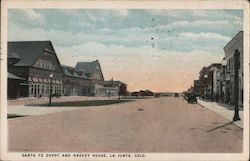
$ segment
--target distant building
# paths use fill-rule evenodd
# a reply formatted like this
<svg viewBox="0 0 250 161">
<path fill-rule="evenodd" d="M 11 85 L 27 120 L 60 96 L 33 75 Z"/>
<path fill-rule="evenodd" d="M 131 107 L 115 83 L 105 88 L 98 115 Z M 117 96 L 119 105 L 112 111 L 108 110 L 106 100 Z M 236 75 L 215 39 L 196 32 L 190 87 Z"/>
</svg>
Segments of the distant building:
<svg viewBox="0 0 250 161">
<path fill-rule="evenodd" d="M 194 89 L 193 87 L 193 92 L 196 93 L 197 96 L 200 96 L 201 89 L 200 80 L 194 80 L 194 87 L 193 85 Z"/>
<path fill-rule="evenodd" d="M 221 68 L 221 64 L 219 63 L 215 63 L 211 64 L 208 68 L 209 68 L 208 79 L 208 86 L 207 91 L 208 89 L 209 98 L 212 100 L 210 101 L 214 101 L 217 100 L 218 90 L 217 73 Z"/>
<path fill-rule="evenodd" d="M 233 38 L 224 48 L 225 56 L 225 60 L 227 63 L 226 68 L 225 81 L 226 86 L 225 93 L 225 102 L 227 103 L 234 104 L 234 78 L 235 68 L 234 64 L 235 58 L 235 54 L 236 50 L 238 50 L 240 54 L 239 71 L 238 78 L 239 76 L 239 101 L 239 105 L 243 105 L 243 88 L 244 90 L 243 83 L 243 31 L 238 32 Z"/>
<path fill-rule="evenodd" d="M 139 96 L 140 95 L 139 92 L 135 91 L 131 93 L 131 96 Z"/>
<path fill-rule="evenodd" d="M 216 71 L 220 69 L 221 68 L 221 64 L 219 63 L 214 63 L 207 67 L 203 67 L 199 73 L 200 90 L 200 94 L 201 98 L 211 100 L 213 101 L 215 97 L 215 92 L 217 85 L 217 81 L 215 81 L 216 75 Z"/>
<path fill-rule="evenodd" d="M 157 97 L 175 97 L 176 94 L 180 95 L 180 93 L 176 92 L 158 92 L 153 94 Z"/>
<path fill-rule="evenodd" d="M 105 95 L 105 90 L 103 86 L 104 77 L 102 71 L 100 64 L 98 60 L 90 62 L 78 62 L 75 67 L 75 71 L 83 73 L 87 78 L 91 79 L 91 87 L 89 88 L 90 92 L 91 95 L 100 96 Z"/>
<path fill-rule="evenodd" d="M 224 57 L 221 63 L 221 67 L 220 69 L 216 71 L 216 76 L 217 86 L 217 90 L 216 97 L 220 97 L 215 100 L 218 102 L 225 103 L 225 90 L 226 86 L 225 84 L 226 80 L 225 82 L 226 66 L 226 62 Z"/>
<path fill-rule="evenodd" d="M 200 97 L 204 99 L 205 99 L 205 98 L 207 94 L 207 90 L 206 90 L 208 86 L 208 79 L 207 81 L 209 69 L 208 67 L 203 67 L 199 73 L 200 90 Z"/>
<path fill-rule="evenodd" d="M 8 72 L 17 77 L 22 79 L 26 83 L 21 83 L 13 82 L 13 76 L 9 78 L 8 84 L 9 84 L 8 96 L 13 97 L 35 97 L 48 96 L 49 94 L 50 75 L 53 74 L 52 82 L 53 86 L 52 93 L 60 95 L 63 93 L 63 87 L 62 76 L 63 72 L 56 54 L 51 42 L 49 41 L 22 41 L 18 42 L 8 42 Z M 16 86 L 18 88 L 12 88 Z"/>
<path fill-rule="evenodd" d="M 103 86 L 105 90 L 105 95 L 108 96 L 116 96 L 120 95 L 123 96 L 127 94 L 127 85 L 124 83 L 120 81 L 116 81 L 112 79 L 113 80 L 108 81 L 104 81 L 103 84 Z"/>
<path fill-rule="evenodd" d="M 142 91 L 144 90 L 140 90 L 139 93 L 141 96 L 154 96 L 154 93 L 152 91 L 148 90 Z"/>
</svg>

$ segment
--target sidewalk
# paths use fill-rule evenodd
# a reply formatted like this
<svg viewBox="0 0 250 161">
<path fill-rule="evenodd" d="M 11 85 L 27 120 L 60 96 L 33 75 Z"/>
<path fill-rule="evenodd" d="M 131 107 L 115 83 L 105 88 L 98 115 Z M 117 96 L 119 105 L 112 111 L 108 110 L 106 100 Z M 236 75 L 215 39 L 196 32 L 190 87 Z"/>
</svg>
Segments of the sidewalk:
<svg viewBox="0 0 250 161">
<path fill-rule="evenodd" d="M 41 115 L 50 113 L 54 113 L 58 112 L 71 110 L 78 109 L 83 108 L 81 107 L 46 107 L 32 106 L 18 105 L 16 106 L 9 106 L 7 112 L 9 114 L 13 114 L 23 116 L 37 115 Z"/>
<path fill-rule="evenodd" d="M 230 121 L 232 121 L 234 114 L 234 110 L 232 110 L 232 106 L 230 106 L 226 107 L 223 103 L 223 105 L 215 102 L 208 102 L 198 99 L 198 104 L 199 104 L 204 107 L 219 114 L 225 118 Z M 235 124 L 240 127 L 243 128 L 243 122 L 244 118 L 243 115 L 243 111 L 241 110 L 240 109 L 239 113 L 241 120 L 239 121 L 234 122 L 234 124 Z M 243 108 L 238 108 L 241 109 Z"/>
</svg>

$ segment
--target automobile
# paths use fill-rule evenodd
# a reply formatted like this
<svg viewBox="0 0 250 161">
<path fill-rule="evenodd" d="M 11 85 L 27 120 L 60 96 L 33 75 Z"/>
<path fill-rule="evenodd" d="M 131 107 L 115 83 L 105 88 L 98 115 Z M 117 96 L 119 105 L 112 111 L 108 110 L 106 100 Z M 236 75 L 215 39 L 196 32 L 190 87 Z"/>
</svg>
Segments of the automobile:
<svg viewBox="0 0 250 161">
<path fill-rule="evenodd" d="M 188 93 L 186 97 L 187 102 L 190 103 L 197 103 L 197 97 L 195 93 Z"/>
</svg>

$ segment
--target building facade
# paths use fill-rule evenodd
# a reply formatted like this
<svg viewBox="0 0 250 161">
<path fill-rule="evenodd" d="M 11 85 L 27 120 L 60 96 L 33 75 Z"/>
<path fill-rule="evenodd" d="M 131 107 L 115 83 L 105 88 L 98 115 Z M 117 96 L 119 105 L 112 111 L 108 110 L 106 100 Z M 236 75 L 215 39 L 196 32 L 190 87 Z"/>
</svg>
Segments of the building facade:
<svg viewBox="0 0 250 161">
<path fill-rule="evenodd" d="M 8 72 L 13 74 L 24 79 L 25 79 L 26 83 L 20 84 L 19 85 L 21 89 L 18 97 L 37 97 L 48 96 L 50 92 L 50 82 L 53 86 L 52 91 L 53 94 L 62 95 L 63 84 L 62 79 L 62 70 L 60 66 L 60 63 L 50 41 L 23 41 L 21 42 L 8 42 Z M 11 82 L 7 82 L 11 85 L 12 86 Z M 50 77 L 53 76 L 53 78 Z"/>
<path fill-rule="evenodd" d="M 101 66 L 98 60 L 90 62 L 78 62 L 75 67 L 72 67 L 60 64 L 58 57 L 50 41 L 22 41 L 18 42 L 8 42 L 8 99 L 15 99 L 21 97 L 48 97 L 50 93 L 54 96 L 97 96 L 120 95 L 126 94 L 127 85 L 119 81 L 104 81 L 104 77 L 102 71 Z"/>
<path fill-rule="evenodd" d="M 101 66 L 98 60 L 90 62 L 78 62 L 75 67 L 76 72 L 80 72 L 84 74 L 87 78 L 91 80 L 89 91 L 90 95 L 95 96 L 101 96 L 105 95 L 105 90 L 103 86 L 104 77 L 102 71 Z"/>
<path fill-rule="evenodd" d="M 76 72 L 74 67 L 67 66 L 65 65 L 61 65 L 63 72 L 63 95 L 66 96 L 87 96 L 91 94 L 91 90 L 90 88 L 91 84 L 91 80 L 85 76 L 82 72 Z"/>
<path fill-rule="evenodd" d="M 110 96 L 119 96 L 117 95 L 123 96 L 127 94 L 127 85 L 124 83 L 120 81 L 118 81 L 111 79 L 113 80 L 108 81 L 104 81 L 103 84 L 103 85 L 105 92 L 104 91 L 105 95 Z"/>
<path fill-rule="evenodd" d="M 206 99 L 205 98 L 207 94 L 208 82 L 207 77 L 208 79 L 208 74 L 209 70 L 208 67 L 203 67 L 199 73 L 200 90 L 200 96 L 202 99 Z"/>
<path fill-rule="evenodd" d="M 243 31 L 240 31 L 228 42 L 224 48 L 225 57 L 223 59 L 220 63 L 216 63 L 212 64 L 208 67 L 203 67 L 199 73 L 200 88 L 200 92 L 201 98 L 213 101 L 229 104 L 235 104 L 238 100 L 238 105 L 243 106 L 244 88 L 243 83 L 244 85 L 243 60 Z"/>
<path fill-rule="evenodd" d="M 207 67 L 203 67 L 199 73 L 200 91 L 200 97 L 203 99 L 214 101 L 216 99 L 217 87 L 216 72 L 221 68 L 221 64 L 219 63 L 214 63 Z"/>
<path fill-rule="evenodd" d="M 200 80 L 194 80 L 194 84 L 193 89 L 194 91 L 192 92 L 197 93 L 195 94 L 199 97 L 201 94 L 201 87 Z"/>
<path fill-rule="evenodd" d="M 225 81 L 226 86 L 225 93 L 225 102 L 227 103 L 234 104 L 234 96 L 235 92 L 234 90 L 235 70 L 235 59 L 236 61 L 235 53 L 238 52 L 239 52 L 239 68 L 238 72 L 239 84 L 238 93 L 239 91 L 239 96 L 238 101 L 239 99 L 239 105 L 243 105 L 243 88 L 244 90 L 243 83 L 243 39 L 243 31 L 240 31 L 239 33 L 235 35 L 231 41 L 224 47 L 225 56 L 225 60 L 227 63 L 226 68 Z"/>
</svg>

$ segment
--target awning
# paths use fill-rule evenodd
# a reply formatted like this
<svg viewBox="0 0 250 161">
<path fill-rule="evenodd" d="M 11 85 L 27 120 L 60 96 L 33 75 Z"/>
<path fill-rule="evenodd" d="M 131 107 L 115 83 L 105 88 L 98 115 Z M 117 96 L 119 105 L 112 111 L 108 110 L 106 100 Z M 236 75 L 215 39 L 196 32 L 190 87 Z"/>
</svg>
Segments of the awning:
<svg viewBox="0 0 250 161">
<path fill-rule="evenodd" d="M 43 82 L 42 78 L 38 77 L 38 82 L 41 83 Z"/>
<path fill-rule="evenodd" d="M 34 82 L 38 82 L 38 79 L 36 77 L 32 77 L 32 81 Z"/>
<path fill-rule="evenodd" d="M 25 86 L 29 86 L 29 84 L 27 83 L 21 83 L 18 85 Z"/>
<path fill-rule="evenodd" d="M 27 80 L 25 79 L 20 77 L 8 72 L 8 79 L 22 80 Z"/>
</svg>

